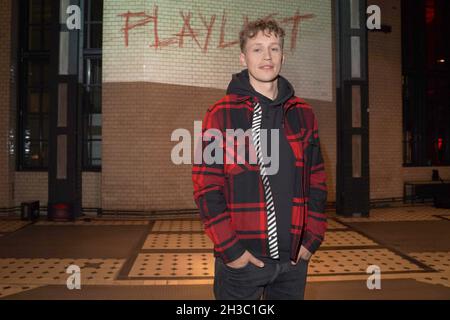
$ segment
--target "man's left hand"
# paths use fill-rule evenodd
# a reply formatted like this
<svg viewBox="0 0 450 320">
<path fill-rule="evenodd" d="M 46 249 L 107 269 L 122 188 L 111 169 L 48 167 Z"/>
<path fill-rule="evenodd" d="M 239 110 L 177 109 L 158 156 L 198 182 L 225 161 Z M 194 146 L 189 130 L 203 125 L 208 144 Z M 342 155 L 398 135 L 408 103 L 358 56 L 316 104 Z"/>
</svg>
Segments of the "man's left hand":
<svg viewBox="0 0 450 320">
<path fill-rule="evenodd" d="M 295 264 L 292 260 L 291 263 L 291 264 L 296 265 L 299 261 L 301 259 L 307 261 L 311 258 L 312 254 L 312 253 L 307 250 L 304 246 L 301 246 L 297 261 Z"/>
</svg>

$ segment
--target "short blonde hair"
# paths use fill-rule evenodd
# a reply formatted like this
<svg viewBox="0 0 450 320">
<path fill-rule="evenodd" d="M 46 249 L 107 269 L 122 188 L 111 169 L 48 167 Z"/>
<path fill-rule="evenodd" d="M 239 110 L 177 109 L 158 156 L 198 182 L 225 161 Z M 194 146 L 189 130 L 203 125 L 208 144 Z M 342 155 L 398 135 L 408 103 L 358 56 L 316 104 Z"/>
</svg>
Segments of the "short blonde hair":
<svg viewBox="0 0 450 320">
<path fill-rule="evenodd" d="M 259 31 L 263 31 L 263 33 L 267 33 L 269 34 L 273 33 L 276 37 L 280 38 L 281 47 L 283 49 L 285 32 L 283 28 L 279 26 L 275 20 L 271 19 L 259 19 L 257 20 L 246 24 L 239 34 L 241 52 L 244 52 L 245 47 L 248 40 L 249 39 L 253 38 L 257 35 Z"/>
</svg>

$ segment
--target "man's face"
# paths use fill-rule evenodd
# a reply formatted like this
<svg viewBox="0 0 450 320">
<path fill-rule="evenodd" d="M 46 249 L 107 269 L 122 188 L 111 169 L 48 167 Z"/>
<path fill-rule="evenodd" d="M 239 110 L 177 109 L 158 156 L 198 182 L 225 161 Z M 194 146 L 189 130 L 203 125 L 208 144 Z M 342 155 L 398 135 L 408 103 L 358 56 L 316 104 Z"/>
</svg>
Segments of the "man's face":
<svg viewBox="0 0 450 320">
<path fill-rule="evenodd" d="M 243 53 L 240 54 L 240 60 L 242 65 L 248 68 L 250 78 L 259 82 L 270 82 L 275 80 L 280 72 L 282 63 L 284 63 L 284 57 L 281 45 L 281 39 L 272 33 L 269 34 L 259 31 L 255 37 L 248 39 Z"/>
</svg>

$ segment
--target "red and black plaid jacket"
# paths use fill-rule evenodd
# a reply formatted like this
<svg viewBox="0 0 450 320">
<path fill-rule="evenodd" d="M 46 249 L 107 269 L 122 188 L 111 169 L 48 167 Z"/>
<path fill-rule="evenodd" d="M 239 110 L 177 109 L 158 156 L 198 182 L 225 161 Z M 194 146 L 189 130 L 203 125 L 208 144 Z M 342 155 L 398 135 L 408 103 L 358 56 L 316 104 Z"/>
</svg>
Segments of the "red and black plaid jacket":
<svg viewBox="0 0 450 320">
<path fill-rule="evenodd" d="M 257 101 L 256 97 L 228 94 L 208 109 L 202 125 L 202 135 L 209 129 L 217 129 L 223 134 L 223 164 L 212 163 L 193 164 L 192 175 L 194 187 L 194 199 L 199 209 L 206 233 L 214 244 L 214 256 L 219 256 L 227 263 L 237 259 L 247 250 L 258 256 L 269 256 L 267 220 L 263 187 L 258 165 L 247 162 L 241 163 L 226 164 L 225 154 L 233 151 L 226 150 L 226 129 L 241 129 L 245 131 L 251 128 L 254 105 Z M 319 141 L 317 121 L 311 107 L 303 100 L 294 96 L 287 101 L 283 107 L 284 117 L 284 131 L 295 156 L 296 173 L 291 216 L 291 259 L 296 262 L 301 244 L 311 252 L 315 252 L 323 241 L 327 225 L 325 210 L 327 194 L 326 177 Z M 252 139 L 246 139 L 246 154 L 254 152 Z M 202 152 L 214 139 L 210 141 L 196 141 L 202 145 L 196 151 Z"/>
</svg>

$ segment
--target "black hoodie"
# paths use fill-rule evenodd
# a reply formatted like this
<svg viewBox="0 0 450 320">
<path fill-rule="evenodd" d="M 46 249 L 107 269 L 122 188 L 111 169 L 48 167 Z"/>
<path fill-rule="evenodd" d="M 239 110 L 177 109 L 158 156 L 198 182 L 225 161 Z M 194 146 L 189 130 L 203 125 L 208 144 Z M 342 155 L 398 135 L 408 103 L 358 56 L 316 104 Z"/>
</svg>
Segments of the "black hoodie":
<svg viewBox="0 0 450 320">
<path fill-rule="evenodd" d="M 227 94 L 233 94 L 257 97 L 262 107 L 262 129 L 279 129 L 279 169 L 277 174 L 268 176 L 273 196 L 276 216 L 278 243 L 281 263 L 289 261 L 290 251 L 290 242 L 291 214 L 293 191 L 295 180 L 295 158 L 284 132 L 284 116 L 283 107 L 284 103 L 294 95 L 294 90 L 291 84 L 282 76 L 278 76 L 278 95 L 274 101 L 258 92 L 250 85 L 248 70 L 246 69 L 238 73 L 233 75 L 227 90 Z M 270 130 L 268 130 L 267 140 L 268 144 L 268 150 L 267 154 L 271 156 L 270 135 Z"/>
</svg>

